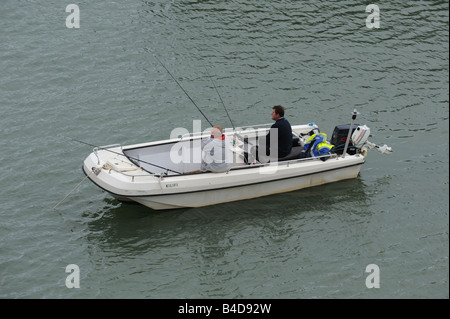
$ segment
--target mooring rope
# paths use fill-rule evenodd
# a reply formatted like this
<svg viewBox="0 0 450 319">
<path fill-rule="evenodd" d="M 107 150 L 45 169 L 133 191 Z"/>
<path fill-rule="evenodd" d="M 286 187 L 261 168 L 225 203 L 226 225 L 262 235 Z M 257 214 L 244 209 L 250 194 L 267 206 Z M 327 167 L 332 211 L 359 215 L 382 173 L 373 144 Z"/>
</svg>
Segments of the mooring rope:
<svg viewBox="0 0 450 319">
<path fill-rule="evenodd" d="M 83 180 L 70 192 L 59 202 L 53 207 L 53 211 L 54 210 L 72 193 L 89 177 L 90 172 L 91 173 L 90 171 Z"/>
</svg>

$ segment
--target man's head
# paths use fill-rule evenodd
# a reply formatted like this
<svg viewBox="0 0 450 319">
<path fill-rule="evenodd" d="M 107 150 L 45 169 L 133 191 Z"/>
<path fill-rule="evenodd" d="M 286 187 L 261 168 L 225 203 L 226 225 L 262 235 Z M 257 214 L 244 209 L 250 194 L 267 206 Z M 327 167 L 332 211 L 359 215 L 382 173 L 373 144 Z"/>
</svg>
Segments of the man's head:
<svg viewBox="0 0 450 319">
<path fill-rule="evenodd" d="M 219 125 L 217 125 L 211 128 L 211 138 L 221 138 L 222 136 L 222 127 Z"/>
<path fill-rule="evenodd" d="M 272 119 L 276 121 L 280 119 L 282 117 L 284 117 L 284 107 L 280 105 L 277 105 L 273 107 L 272 114 Z"/>
</svg>

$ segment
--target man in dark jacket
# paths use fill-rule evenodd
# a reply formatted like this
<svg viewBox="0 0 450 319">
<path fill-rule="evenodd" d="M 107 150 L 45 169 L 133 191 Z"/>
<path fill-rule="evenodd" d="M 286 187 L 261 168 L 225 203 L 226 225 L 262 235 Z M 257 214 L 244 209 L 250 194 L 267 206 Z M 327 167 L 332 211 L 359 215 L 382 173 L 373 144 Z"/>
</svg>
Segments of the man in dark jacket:
<svg viewBox="0 0 450 319">
<path fill-rule="evenodd" d="M 266 136 L 266 155 L 269 156 L 269 155 L 274 156 L 278 155 L 278 159 L 287 156 L 291 151 L 293 142 L 292 141 L 292 131 L 291 126 L 287 119 L 284 118 L 284 114 L 285 110 L 283 106 L 279 105 L 275 105 L 272 110 L 272 118 L 275 122 L 271 127 L 268 134 Z M 271 147 L 270 142 L 270 135 L 273 134 L 274 130 L 277 130 L 278 140 L 278 150 L 275 149 L 276 145 Z"/>
</svg>

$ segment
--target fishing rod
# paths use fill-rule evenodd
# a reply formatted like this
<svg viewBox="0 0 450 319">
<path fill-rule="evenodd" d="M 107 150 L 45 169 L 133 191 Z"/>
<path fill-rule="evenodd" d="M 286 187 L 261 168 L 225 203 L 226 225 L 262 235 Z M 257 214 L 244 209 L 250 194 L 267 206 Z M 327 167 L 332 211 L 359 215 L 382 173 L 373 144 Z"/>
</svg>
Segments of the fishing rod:
<svg viewBox="0 0 450 319">
<path fill-rule="evenodd" d="M 176 79 L 168 69 L 158 58 L 154 53 L 153 55 L 155 58 L 168 73 L 176 83 L 182 90 L 190 100 L 197 108 L 199 111 L 208 122 L 211 126 L 214 126 L 205 115 L 194 101 L 189 95 L 186 91 Z M 151 54 L 152 52 L 148 50 Z"/>
<path fill-rule="evenodd" d="M 113 151 L 109 149 L 101 147 L 85 142 L 69 137 L 67 137 L 63 136 L 67 139 L 86 145 L 93 147 L 97 149 L 104 150 L 118 155 L 123 156 L 132 160 L 134 160 L 138 162 L 139 163 L 140 162 L 157 167 L 158 168 L 162 169 L 175 173 L 182 175 L 180 172 L 163 167 L 140 159 L 125 155 L 125 154 Z"/>
<path fill-rule="evenodd" d="M 347 152 L 348 147 L 351 137 L 351 136 L 353 132 L 354 121 L 359 113 L 355 108 L 352 114 L 352 119 L 350 127 L 348 133 L 346 141 L 343 152 L 342 158 L 345 158 L 345 156 Z"/>
<path fill-rule="evenodd" d="M 232 125 L 234 131 L 235 129 L 235 127 L 233 121 L 232 121 L 227 109 L 222 99 L 220 94 L 219 93 L 214 81 L 213 80 L 209 73 L 207 68 L 204 65 L 207 74 L 211 81 L 218 95 L 223 106 L 230 121 Z"/>
</svg>

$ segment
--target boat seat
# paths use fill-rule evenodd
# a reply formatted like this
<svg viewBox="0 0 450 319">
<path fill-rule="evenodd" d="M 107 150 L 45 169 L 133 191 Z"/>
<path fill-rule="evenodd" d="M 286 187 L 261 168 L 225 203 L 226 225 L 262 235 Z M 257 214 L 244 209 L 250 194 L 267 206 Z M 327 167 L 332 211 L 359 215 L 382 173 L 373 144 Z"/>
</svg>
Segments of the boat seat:
<svg viewBox="0 0 450 319">
<path fill-rule="evenodd" d="M 292 145 L 293 147 L 298 146 L 302 146 L 303 143 L 299 136 L 298 136 L 294 134 L 292 136 Z M 249 141 L 247 137 L 245 137 L 244 140 L 244 144 L 247 145 L 254 145 L 251 143 L 249 143 Z M 258 138 L 256 138 L 256 145 L 258 145 Z"/>
<path fill-rule="evenodd" d="M 292 148 L 290 153 L 286 156 L 282 158 L 278 159 L 278 161 L 283 161 L 296 159 L 300 158 L 301 151 L 303 150 L 303 142 L 301 138 L 294 134 L 293 133 L 292 140 Z M 256 155 L 257 152 L 255 146 L 250 146 L 249 152 L 244 150 L 244 162 L 247 164 L 252 161 L 256 158 L 260 163 L 266 163 L 277 160 L 268 156 L 259 154 L 259 156 Z M 244 139 L 244 142 L 248 145 L 252 145 L 248 141 L 248 139 Z M 255 143 L 258 144 L 258 141 Z"/>
<path fill-rule="evenodd" d="M 303 148 L 303 146 L 296 146 L 292 147 L 291 152 L 286 156 L 278 159 L 272 158 L 269 156 L 264 155 L 260 155 L 257 157 L 257 161 L 261 163 L 264 163 L 285 161 L 297 159 L 300 159 Z M 244 154 L 245 158 L 245 163 L 249 162 L 248 158 L 249 154 L 245 152 Z M 253 154 L 257 151 L 253 150 L 252 155 L 249 156 L 253 159 L 256 155 Z"/>
<path fill-rule="evenodd" d="M 297 146 L 301 146 L 302 144 L 302 143 L 299 137 L 293 134 L 292 139 L 292 143 L 293 141 L 292 145 L 293 147 Z"/>
<path fill-rule="evenodd" d="M 299 145 L 300 146 L 293 146 L 290 153 L 286 156 L 278 159 L 278 161 L 284 161 L 298 159 L 300 158 L 301 151 L 303 150 L 303 147 Z"/>
</svg>

